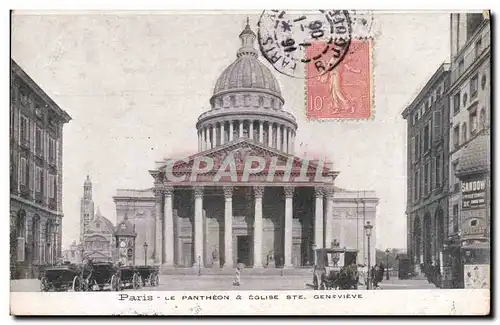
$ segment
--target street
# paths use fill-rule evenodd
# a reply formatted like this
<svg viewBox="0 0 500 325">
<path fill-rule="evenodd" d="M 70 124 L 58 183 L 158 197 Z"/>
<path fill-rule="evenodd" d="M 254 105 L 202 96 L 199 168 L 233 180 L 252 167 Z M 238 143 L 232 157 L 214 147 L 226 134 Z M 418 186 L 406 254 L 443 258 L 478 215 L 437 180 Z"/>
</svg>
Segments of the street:
<svg viewBox="0 0 500 325">
<path fill-rule="evenodd" d="M 242 275 L 241 280 L 241 285 L 238 287 L 232 285 L 233 281 L 233 276 L 210 275 L 160 275 L 160 285 L 156 287 L 151 287 L 147 286 L 139 289 L 145 291 L 192 291 L 215 290 L 221 291 L 232 290 L 313 290 L 310 286 L 311 278 L 302 276 L 280 276 L 272 275 L 246 276 Z M 433 284 L 429 284 L 426 280 L 415 279 L 405 280 L 401 280 L 395 278 L 388 280 L 384 280 L 380 285 L 381 290 L 423 289 L 437 289 Z M 40 291 L 39 279 L 24 279 L 22 280 L 11 280 L 11 291 L 20 292 L 36 292 Z"/>
</svg>

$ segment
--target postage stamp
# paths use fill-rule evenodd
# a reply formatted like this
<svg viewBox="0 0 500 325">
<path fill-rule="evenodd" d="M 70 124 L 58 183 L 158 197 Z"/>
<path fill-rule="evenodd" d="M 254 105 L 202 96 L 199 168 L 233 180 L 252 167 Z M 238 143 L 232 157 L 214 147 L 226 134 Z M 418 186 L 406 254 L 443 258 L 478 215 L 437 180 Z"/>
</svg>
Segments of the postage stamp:
<svg viewBox="0 0 500 325">
<path fill-rule="evenodd" d="M 389 13 L 365 10 L 282 10 L 250 12 L 135 11 L 13 11 L 11 22 L 10 99 L 9 166 L 9 226 L 0 228 L 10 240 L 10 313 L 17 316 L 86 315 L 219 315 L 487 315 L 490 311 L 490 209 L 490 149 L 491 47 L 489 15 L 483 12 L 453 13 L 438 11 Z M 317 123 L 324 120 L 371 120 L 365 123 Z M 375 97 L 373 80 L 382 85 Z M 382 107 L 374 116 L 375 103 Z"/>
<path fill-rule="evenodd" d="M 340 63 L 333 69 L 325 73 L 318 75 L 318 66 L 310 64 L 306 65 L 306 115 L 309 120 L 350 119 L 371 119 L 373 112 L 373 98 L 372 87 L 373 77 L 371 60 L 372 60 L 372 39 L 355 39 L 351 41 L 351 47 L 348 53 Z M 315 42 L 308 48 L 306 52 L 308 56 L 314 57 L 324 49 L 324 44 Z"/>
</svg>

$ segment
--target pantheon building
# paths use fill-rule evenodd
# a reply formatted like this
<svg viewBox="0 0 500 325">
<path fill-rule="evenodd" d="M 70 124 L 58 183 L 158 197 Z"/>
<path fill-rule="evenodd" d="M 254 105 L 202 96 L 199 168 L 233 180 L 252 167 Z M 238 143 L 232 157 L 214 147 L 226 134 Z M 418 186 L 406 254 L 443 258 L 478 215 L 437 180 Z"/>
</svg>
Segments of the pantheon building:
<svg viewBox="0 0 500 325">
<path fill-rule="evenodd" d="M 163 267 L 233 267 L 238 263 L 244 263 L 246 267 L 261 268 L 277 267 L 298 268 L 314 264 L 314 249 L 334 245 L 358 250 L 357 264 L 368 263 L 367 241 L 364 226 L 368 221 L 374 226 L 378 199 L 373 191 L 351 191 L 335 187 L 334 182 L 339 172 L 332 169 L 332 163 L 316 160 L 309 161 L 305 170 L 301 169 L 305 158 L 294 156 L 295 139 L 298 126 L 295 117 L 286 110 L 278 81 L 270 70 L 259 59 L 255 45 L 256 35 L 248 24 L 239 35 L 241 45 L 236 54 L 236 60 L 225 69 L 217 80 L 210 101 L 211 109 L 201 114 L 196 122 L 196 134 L 198 138 L 198 152 L 183 161 L 167 159 L 156 163 L 155 169 L 150 171 L 153 186 L 148 189 L 118 189 L 114 199 L 119 223 L 125 216 L 136 225 L 136 260 L 159 264 Z M 215 170 L 192 177 L 195 162 L 201 157 L 209 157 L 219 162 L 229 156 L 234 157 L 237 175 L 243 174 L 242 157 L 250 155 L 260 157 L 267 163 L 283 166 L 292 161 L 291 177 L 285 177 L 282 170 L 274 171 L 270 168 L 249 175 L 245 181 L 222 179 L 215 179 Z M 375 225 L 371 238 L 371 263 L 375 262 L 375 241 L 377 229 Z M 303 171 L 310 181 L 298 182 L 292 179 Z M 168 175 L 184 178 L 185 182 L 172 182 Z M 267 181 L 270 172 L 276 173 Z M 320 178 L 311 176 L 321 174 Z"/>
</svg>

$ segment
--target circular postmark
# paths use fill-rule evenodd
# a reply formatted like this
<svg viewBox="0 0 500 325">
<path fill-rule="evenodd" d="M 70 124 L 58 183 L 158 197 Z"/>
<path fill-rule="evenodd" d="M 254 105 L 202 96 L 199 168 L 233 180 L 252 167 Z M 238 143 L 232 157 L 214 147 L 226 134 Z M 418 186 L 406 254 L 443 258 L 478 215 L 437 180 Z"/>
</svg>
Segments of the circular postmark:
<svg viewBox="0 0 500 325">
<path fill-rule="evenodd" d="M 258 23 L 258 40 L 261 53 L 277 71 L 290 77 L 303 78 L 312 78 L 329 72 L 339 64 L 347 53 L 351 42 L 352 28 L 349 12 L 345 10 L 321 10 L 305 13 L 281 10 L 267 10 L 262 13 Z M 307 67 L 307 72 L 303 75 L 304 67 Z"/>
</svg>

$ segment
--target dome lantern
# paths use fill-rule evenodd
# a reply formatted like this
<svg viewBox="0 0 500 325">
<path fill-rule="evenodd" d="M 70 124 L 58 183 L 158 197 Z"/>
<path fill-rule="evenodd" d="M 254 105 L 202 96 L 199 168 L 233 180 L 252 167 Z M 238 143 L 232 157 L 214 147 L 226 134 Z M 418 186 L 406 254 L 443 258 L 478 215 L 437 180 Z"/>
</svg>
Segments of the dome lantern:
<svg viewBox="0 0 500 325">
<path fill-rule="evenodd" d="M 241 40 L 242 45 L 241 47 L 237 52 L 237 56 L 238 58 L 245 55 L 249 55 L 254 57 L 256 58 L 258 57 L 258 53 L 256 49 L 254 48 L 254 44 L 256 37 L 256 35 L 252 30 L 249 23 L 249 19 L 247 16 L 247 20 L 246 25 L 242 32 L 241 32 L 239 36 Z"/>
</svg>

